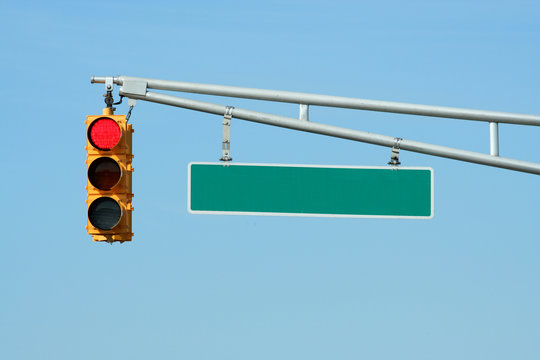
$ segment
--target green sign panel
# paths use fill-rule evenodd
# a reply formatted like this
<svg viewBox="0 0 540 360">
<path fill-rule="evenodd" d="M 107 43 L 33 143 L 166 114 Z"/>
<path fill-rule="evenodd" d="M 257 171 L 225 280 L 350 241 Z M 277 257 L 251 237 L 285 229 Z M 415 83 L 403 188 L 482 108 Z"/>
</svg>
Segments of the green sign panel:
<svg viewBox="0 0 540 360">
<path fill-rule="evenodd" d="M 429 168 L 351 167 L 301 165 L 288 165 L 205 163 L 190 163 L 188 170 L 188 209 L 191 213 L 204 214 L 290 215 L 303 216 L 356 217 L 423 218 L 433 218 L 433 170 Z"/>
</svg>

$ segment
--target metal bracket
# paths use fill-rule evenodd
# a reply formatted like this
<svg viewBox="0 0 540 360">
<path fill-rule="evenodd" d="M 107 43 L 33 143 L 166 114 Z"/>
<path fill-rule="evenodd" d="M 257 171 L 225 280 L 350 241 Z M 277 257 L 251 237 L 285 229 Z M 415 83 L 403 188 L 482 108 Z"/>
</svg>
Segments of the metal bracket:
<svg viewBox="0 0 540 360">
<path fill-rule="evenodd" d="M 137 95 L 142 96 L 146 95 L 147 89 L 147 83 L 146 81 L 134 80 L 125 80 L 119 92 L 120 95 L 123 95 L 129 97 L 129 95 Z"/>
<path fill-rule="evenodd" d="M 499 156 L 499 136 L 498 123 L 496 122 L 491 122 L 489 123 L 490 129 L 490 155 L 493 156 Z"/>
<path fill-rule="evenodd" d="M 114 85 L 114 78 L 112 77 L 106 77 L 105 80 L 105 86 L 106 94 L 104 94 L 105 100 L 105 102 L 108 108 L 112 108 L 114 112 L 113 104 L 114 102 L 112 93 Z"/>
<path fill-rule="evenodd" d="M 399 161 L 400 143 L 403 139 L 401 138 L 396 138 L 398 137 L 394 138 L 394 144 L 392 148 L 391 157 L 390 162 L 389 160 L 388 165 L 396 166 L 396 167 L 400 165 L 402 163 Z"/>
<path fill-rule="evenodd" d="M 114 83 L 114 78 L 112 77 L 105 77 L 105 88 L 107 92 L 112 91 L 113 91 Z"/>
<path fill-rule="evenodd" d="M 299 104 L 299 120 L 304 121 L 309 121 L 309 105 L 303 104 Z"/>
<path fill-rule="evenodd" d="M 129 109 L 126 115 L 126 121 L 128 121 L 130 119 L 131 113 L 133 109 L 136 105 L 137 104 L 137 100 L 135 99 L 128 98 L 128 101 Z"/>
<path fill-rule="evenodd" d="M 222 158 L 219 160 L 223 161 L 228 162 L 232 160 L 230 153 L 230 128 L 231 126 L 232 112 L 235 107 L 227 106 L 224 116 L 223 123 L 223 129 L 222 152 Z"/>
</svg>

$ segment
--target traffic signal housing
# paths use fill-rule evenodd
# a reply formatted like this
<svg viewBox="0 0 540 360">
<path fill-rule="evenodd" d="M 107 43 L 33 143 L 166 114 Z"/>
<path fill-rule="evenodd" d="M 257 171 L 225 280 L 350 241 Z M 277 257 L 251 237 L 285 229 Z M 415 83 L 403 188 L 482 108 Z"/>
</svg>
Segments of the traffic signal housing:
<svg viewBox="0 0 540 360">
<path fill-rule="evenodd" d="M 127 123 L 126 115 L 114 115 L 112 108 L 105 108 L 102 115 L 95 115 L 87 116 L 86 123 L 87 142 L 86 146 L 87 154 L 86 164 L 87 170 L 87 229 L 94 241 L 119 242 L 131 241 L 133 235 L 132 230 L 132 174 L 133 170 L 132 163 L 133 156 L 132 151 L 132 125 Z"/>
</svg>

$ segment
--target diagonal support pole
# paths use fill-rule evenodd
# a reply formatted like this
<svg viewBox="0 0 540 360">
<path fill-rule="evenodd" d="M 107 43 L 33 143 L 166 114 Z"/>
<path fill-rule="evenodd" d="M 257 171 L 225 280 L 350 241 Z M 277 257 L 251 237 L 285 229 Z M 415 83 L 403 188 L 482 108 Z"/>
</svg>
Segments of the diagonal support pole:
<svg viewBox="0 0 540 360">
<path fill-rule="evenodd" d="M 362 142 L 389 147 L 393 147 L 395 143 L 395 137 L 376 134 L 308 121 L 301 121 L 297 119 L 243 109 L 235 108 L 234 113 L 235 118 L 281 127 Z M 493 156 L 486 154 L 403 139 L 400 143 L 400 149 L 410 151 L 468 162 L 540 175 L 540 164 L 532 162 Z M 134 98 L 188 109 L 221 115 L 226 112 L 226 106 L 183 98 L 159 93 L 147 92 L 145 95 L 128 95 Z M 120 95 L 126 95 L 120 89 Z"/>
</svg>

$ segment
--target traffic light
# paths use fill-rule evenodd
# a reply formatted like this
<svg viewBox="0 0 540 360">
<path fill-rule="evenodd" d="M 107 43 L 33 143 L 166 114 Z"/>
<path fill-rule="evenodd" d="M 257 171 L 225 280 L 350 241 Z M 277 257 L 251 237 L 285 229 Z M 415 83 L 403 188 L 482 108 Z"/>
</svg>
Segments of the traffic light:
<svg viewBox="0 0 540 360">
<path fill-rule="evenodd" d="M 87 168 L 87 213 L 88 221 L 87 226 L 88 234 L 92 235 L 94 241 L 119 242 L 130 241 L 133 235 L 132 230 L 132 174 L 133 170 L 132 163 L 132 125 L 127 123 L 126 116 L 122 115 L 113 115 L 112 108 L 104 108 L 103 115 L 87 116 L 86 123 L 87 142 L 86 146 L 87 154 L 86 164 Z"/>
</svg>

